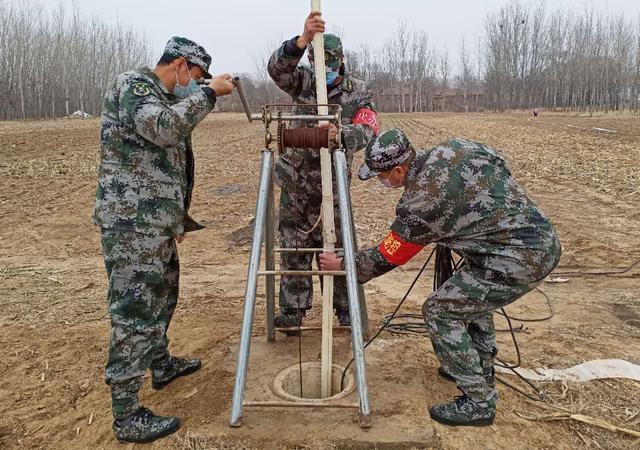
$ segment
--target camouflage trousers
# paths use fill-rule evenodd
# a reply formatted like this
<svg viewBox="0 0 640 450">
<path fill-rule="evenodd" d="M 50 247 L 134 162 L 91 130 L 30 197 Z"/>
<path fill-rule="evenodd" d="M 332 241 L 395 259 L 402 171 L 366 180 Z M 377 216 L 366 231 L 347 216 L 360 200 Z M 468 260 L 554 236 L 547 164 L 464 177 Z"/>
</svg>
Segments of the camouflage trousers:
<svg viewBox="0 0 640 450">
<path fill-rule="evenodd" d="M 311 186 L 301 182 L 296 189 L 282 188 L 280 197 L 279 216 L 279 233 L 281 246 L 285 248 L 319 248 L 323 247 L 322 225 L 318 224 L 313 231 L 309 232 L 316 224 L 321 212 L 321 192 L 319 188 L 315 189 Z M 313 285 L 311 276 L 282 276 L 280 283 L 279 300 L 280 308 L 297 308 L 308 309 L 312 307 Z M 308 253 L 282 252 L 281 257 L 281 270 L 311 270 L 314 253 Z M 348 309 L 348 300 L 345 277 L 334 277 L 334 307 L 342 309 Z M 337 240 L 336 247 L 341 247 L 342 243 L 339 212 L 337 202 L 334 206 L 335 223 Z"/>
<path fill-rule="evenodd" d="M 461 390 L 474 401 L 497 401 L 497 392 L 494 386 L 490 385 L 485 377 L 493 372 L 493 359 L 497 353 L 495 330 L 493 315 L 494 311 L 511 303 L 536 287 L 540 282 L 507 285 L 503 282 L 484 278 L 468 267 L 464 267 L 458 271 L 424 302 L 422 312 L 435 352 L 443 369 L 453 376 Z"/>
<path fill-rule="evenodd" d="M 179 262 L 175 240 L 168 236 L 154 236 L 134 232 L 102 229 L 102 247 L 108 280 L 108 309 L 111 319 L 111 329 L 108 360 L 105 373 L 105 381 L 111 387 L 112 409 L 115 418 L 123 418 L 132 414 L 138 407 L 138 392 L 143 383 L 143 378 L 146 371 L 160 365 L 169 356 L 167 331 L 177 303 L 179 288 Z"/>
</svg>

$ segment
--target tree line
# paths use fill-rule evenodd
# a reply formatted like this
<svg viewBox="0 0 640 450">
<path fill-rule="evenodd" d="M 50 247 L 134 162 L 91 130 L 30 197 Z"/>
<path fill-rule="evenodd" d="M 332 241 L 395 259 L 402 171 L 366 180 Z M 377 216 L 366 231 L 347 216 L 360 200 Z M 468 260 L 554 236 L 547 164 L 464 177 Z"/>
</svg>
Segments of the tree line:
<svg viewBox="0 0 640 450">
<path fill-rule="evenodd" d="M 510 0 L 498 12 L 488 14 L 484 22 L 484 30 L 476 42 L 463 42 L 455 52 L 455 64 L 447 49 L 438 52 L 425 32 L 400 22 L 393 33 L 379 49 L 364 45 L 346 52 L 347 67 L 354 75 L 368 81 L 380 111 L 404 112 L 452 110 L 456 111 L 524 109 L 541 109 L 587 112 L 602 111 L 632 111 L 640 114 L 640 19 L 608 14 L 589 9 L 583 11 L 549 10 L 543 0 L 535 4 L 518 0 Z M 265 56 L 256 59 L 257 74 L 251 80 L 259 102 L 266 102 L 275 95 L 273 85 L 264 75 Z"/>
<path fill-rule="evenodd" d="M 70 10 L 61 5 L 55 10 L 46 9 L 39 3 L 28 0 L 0 0 L 0 72 L 2 101 L 0 101 L 0 120 L 57 117 L 67 115 L 79 110 L 95 115 L 100 113 L 105 90 L 116 75 L 137 66 L 151 63 L 151 54 L 149 45 L 145 38 L 129 27 L 116 23 L 108 23 L 96 17 L 87 17 L 81 14 L 77 3 Z"/>
<path fill-rule="evenodd" d="M 533 6 L 519 1 L 512 1 L 495 14 L 490 14 L 486 21 L 483 51 L 481 55 L 483 63 L 483 82 L 486 89 L 488 105 L 493 109 L 535 108 L 539 107 L 577 111 L 613 111 L 632 110 L 638 113 L 640 96 L 640 20 L 586 10 L 582 12 L 560 11 L 549 11 L 543 2 Z"/>
<path fill-rule="evenodd" d="M 509 0 L 499 11 L 486 15 L 483 31 L 475 42 L 462 41 L 458 49 L 437 50 L 426 32 L 399 22 L 395 30 L 378 49 L 365 45 L 351 49 L 346 38 L 346 62 L 349 72 L 369 83 L 379 110 L 399 112 L 500 110 L 515 109 L 544 109 L 587 112 L 600 111 L 640 111 L 640 19 L 602 13 L 589 9 L 579 12 L 549 9 L 543 1 L 534 4 L 520 0 Z M 56 9 L 46 9 L 33 0 L 0 0 L 0 70 L 1 84 L 0 120 L 65 116 L 78 109 L 94 115 L 100 114 L 104 92 L 117 74 L 141 65 L 151 64 L 157 52 L 152 52 L 146 39 L 128 26 L 82 15 L 76 3 L 70 10 L 61 5 Z M 271 40 L 254 59 L 255 71 L 244 75 L 247 93 L 256 110 L 261 104 L 280 102 L 287 100 L 266 74 L 266 65 L 270 54 L 281 44 Z M 218 110 L 240 112 L 241 106 L 235 95 L 219 100 Z"/>
</svg>

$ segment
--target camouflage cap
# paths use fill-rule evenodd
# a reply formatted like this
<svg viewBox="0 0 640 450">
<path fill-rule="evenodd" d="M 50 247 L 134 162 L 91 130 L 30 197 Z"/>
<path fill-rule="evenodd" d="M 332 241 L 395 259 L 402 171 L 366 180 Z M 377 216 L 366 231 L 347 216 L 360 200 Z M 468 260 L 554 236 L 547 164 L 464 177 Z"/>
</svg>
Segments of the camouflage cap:
<svg viewBox="0 0 640 450">
<path fill-rule="evenodd" d="M 395 167 L 407 161 L 414 152 L 413 147 L 404 132 L 397 128 L 385 131 L 370 141 L 366 149 L 363 163 L 358 172 L 358 178 L 362 180 L 367 180 Z"/>
<path fill-rule="evenodd" d="M 212 75 L 208 72 L 212 61 L 211 57 L 204 48 L 195 42 L 186 38 L 174 36 L 167 43 L 164 52 L 165 55 L 176 57 L 184 57 L 187 61 L 189 63 L 199 66 L 205 73 L 205 78 L 212 78 Z"/>
<path fill-rule="evenodd" d="M 340 38 L 333 34 L 324 34 L 325 63 L 326 66 L 331 68 L 338 69 L 342 63 L 343 57 L 344 55 L 342 42 Z M 308 47 L 308 56 L 311 63 L 313 64 L 313 46 L 311 42 Z"/>
</svg>

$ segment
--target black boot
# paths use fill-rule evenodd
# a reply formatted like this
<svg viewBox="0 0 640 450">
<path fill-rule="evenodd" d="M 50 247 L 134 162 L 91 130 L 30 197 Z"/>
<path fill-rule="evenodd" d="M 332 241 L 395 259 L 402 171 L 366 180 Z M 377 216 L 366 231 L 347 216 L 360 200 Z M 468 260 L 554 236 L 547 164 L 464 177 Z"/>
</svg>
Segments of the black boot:
<svg viewBox="0 0 640 450">
<path fill-rule="evenodd" d="M 465 393 L 461 396 L 454 397 L 454 401 L 433 406 L 428 410 L 432 419 L 445 425 L 458 426 L 490 426 L 494 421 L 496 412 L 495 399 L 490 401 L 480 402 L 473 401 Z"/>
<path fill-rule="evenodd" d="M 275 327 L 280 328 L 296 328 L 302 326 L 303 317 L 307 314 L 305 309 L 289 308 L 282 308 L 280 314 L 276 316 L 274 321 Z M 292 336 L 296 336 L 298 333 L 295 329 L 290 331 L 280 331 L 286 334 Z"/>
<path fill-rule="evenodd" d="M 148 409 L 144 407 L 140 407 L 133 415 L 125 419 L 114 420 L 113 428 L 116 438 L 121 442 L 125 442 L 146 443 L 151 442 L 159 438 L 167 436 L 177 431 L 180 426 L 180 419 L 176 417 L 168 417 L 158 416 Z"/>
<path fill-rule="evenodd" d="M 351 320 L 349 310 L 348 308 L 336 308 L 336 314 L 340 326 L 351 326 Z"/>
<path fill-rule="evenodd" d="M 201 368 L 201 359 L 190 359 L 190 360 L 169 356 L 169 357 L 153 365 L 152 366 L 152 388 L 156 390 L 162 389 L 172 381 L 179 377 L 188 375 L 195 372 Z"/>
</svg>

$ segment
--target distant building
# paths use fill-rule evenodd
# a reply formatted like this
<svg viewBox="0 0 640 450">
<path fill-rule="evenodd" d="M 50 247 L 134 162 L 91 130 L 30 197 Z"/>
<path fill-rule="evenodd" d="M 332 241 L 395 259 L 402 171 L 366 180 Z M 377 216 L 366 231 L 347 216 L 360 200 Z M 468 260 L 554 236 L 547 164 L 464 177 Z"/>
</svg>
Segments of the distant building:
<svg viewBox="0 0 640 450">
<path fill-rule="evenodd" d="M 413 90 L 408 87 L 393 87 L 395 88 L 385 90 L 380 92 L 377 99 L 378 107 L 383 111 L 389 112 L 400 111 L 412 111 L 411 105 L 413 104 Z"/>
<path fill-rule="evenodd" d="M 444 87 L 439 87 L 434 90 L 431 103 L 433 111 L 450 112 L 476 112 L 484 109 L 486 95 L 484 88 L 472 88 L 467 91 L 465 96 L 464 90 Z"/>
<path fill-rule="evenodd" d="M 395 87 L 378 92 L 376 98 L 376 103 L 381 111 L 392 112 L 427 111 L 440 112 L 477 112 L 485 109 L 486 94 L 484 88 L 479 87 L 469 89 L 465 95 L 464 90 L 440 86 L 420 92 L 416 92 L 409 87 Z"/>
</svg>

